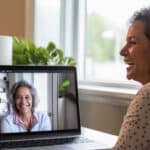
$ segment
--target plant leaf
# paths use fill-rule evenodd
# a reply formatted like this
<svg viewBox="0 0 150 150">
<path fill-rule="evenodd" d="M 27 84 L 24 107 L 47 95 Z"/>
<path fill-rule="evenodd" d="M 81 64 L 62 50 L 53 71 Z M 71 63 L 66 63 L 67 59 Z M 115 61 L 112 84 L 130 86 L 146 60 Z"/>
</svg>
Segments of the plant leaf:
<svg viewBox="0 0 150 150">
<path fill-rule="evenodd" d="M 55 45 L 54 43 L 55 42 L 49 42 L 47 48 L 47 50 L 50 52 L 57 47 Z"/>
</svg>

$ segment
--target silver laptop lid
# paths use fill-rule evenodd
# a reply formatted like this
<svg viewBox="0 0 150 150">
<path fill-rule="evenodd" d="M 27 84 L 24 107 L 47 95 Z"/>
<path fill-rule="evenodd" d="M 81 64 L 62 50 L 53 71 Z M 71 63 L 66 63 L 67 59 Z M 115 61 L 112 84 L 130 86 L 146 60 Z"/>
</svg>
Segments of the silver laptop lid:
<svg viewBox="0 0 150 150">
<path fill-rule="evenodd" d="M 15 139 L 20 140 L 25 137 L 28 138 L 41 137 L 43 138 L 48 136 L 52 138 L 57 136 L 80 134 L 81 130 L 80 127 L 79 106 L 77 84 L 77 75 L 75 67 L 61 66 L 0 66 L 0 129 L 0 141 L 9 140 Z M 18 90 L 23 84 L 22 92 L 26 88 L 26 84 L 30 87 L 28 93 L 24 94 L 19 94 Z M 22 114 L 30 114 L 30 121 L 29 125 L 24 124 L 25 115 L 23 116 Z M 27 101 L 26 99 L 29 99 L 31 93 L 31 100 Z M 32 115 L 28 112 L 31 108 Z"/>
</svg>

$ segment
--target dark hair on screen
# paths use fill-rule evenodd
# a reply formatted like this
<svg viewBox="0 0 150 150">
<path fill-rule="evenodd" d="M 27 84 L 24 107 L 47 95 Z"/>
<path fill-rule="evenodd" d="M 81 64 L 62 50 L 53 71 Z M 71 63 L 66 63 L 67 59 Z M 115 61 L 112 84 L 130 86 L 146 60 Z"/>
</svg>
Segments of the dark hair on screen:
<svg viewBox="0 0 150 150">
<path fill-rule="evenodd" d="M 136 11 L 130 19 L 131 20 L 129 20 L 131 24 L 135 22 L 136 21 L 142 21 L 144 24 L 145 28 L 144 32 L 147 38 L 150 40 L 150 5 L 149 7 L 143 8 L 138 11 Z"/>
<path fill-rule="evenodd" d="M 39 101 L 39 100 L 36 89 L 30 84 L 26 81 L 22 80 L 21 81 L 14 83 L 14 84 L 11 89 L 10 94 L 10 99 L 12 103 L 12 106 L 15 112 L 16 111 L 17 113 L 17 110 L 15 102 L 15 98 L 17 90 L 21 87 L 26 87 L 30 90 L 32 97 L 32 111 L 34 111 L 34 110 L 37 105 Z"/>
</svg>

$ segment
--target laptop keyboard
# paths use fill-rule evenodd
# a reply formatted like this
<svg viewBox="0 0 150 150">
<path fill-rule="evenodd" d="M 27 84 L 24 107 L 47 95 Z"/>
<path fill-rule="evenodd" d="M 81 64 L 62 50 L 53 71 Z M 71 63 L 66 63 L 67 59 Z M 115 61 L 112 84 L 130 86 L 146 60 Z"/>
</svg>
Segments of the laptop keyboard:
<svg viewBox="0 0 150 150">
<path fill-rule="evenodd" d="M 46 139 L 34 140 L 20 141 L 6 142 L 0 143 L 0 149 L 3 148 L 15 148 L 28 147 L 39 146 L 43 146 L 56 145 L 63 144 L 78 143 L 88 143 L 93 141 L 83 137 L 70 137 L 68 138 L 64 138 L 58 139 L 60 138 L 52 139 Z"/>
</svg>

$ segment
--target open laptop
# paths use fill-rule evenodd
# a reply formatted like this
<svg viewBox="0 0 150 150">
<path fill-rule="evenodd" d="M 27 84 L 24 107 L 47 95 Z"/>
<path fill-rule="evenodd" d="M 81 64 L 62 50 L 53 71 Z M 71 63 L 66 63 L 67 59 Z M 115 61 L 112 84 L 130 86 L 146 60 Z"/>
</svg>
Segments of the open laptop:
<svg viewBox="0 0 150 150">
<path fill-rule="evenodd" d="M 48 149 L 59 150 L 68 149 L 72 150 L 79 149 L 101 149 L 109 147 L 102 143 L 97 143 L 90 139 L 86 138 L 81 134 L 81 130 L 79 108 L 78 91 L 77 76 L 76 67 L 60 66 L 0 66 L 0 118 L 1 122 L 0 135 L 0 149 L 10 149 L 21 150 L 26 149 L 30 150 L 39 149 Z M 7 131 L 9 132 L 3 131 L 2 124 L 3 120 L 10 114 L 14 112 L 12 104 L 9 99 L 11 87 L 16 83 L 21 81 L 25 81 L 31 85 L 36 89 L 39 98 L 39 102 L 37 106 L 34 111 L 43 113 L 47 115 L 49 119 L 49 123 L 50 129 L 46 130 L 24 131 Z"/>
</svg>

